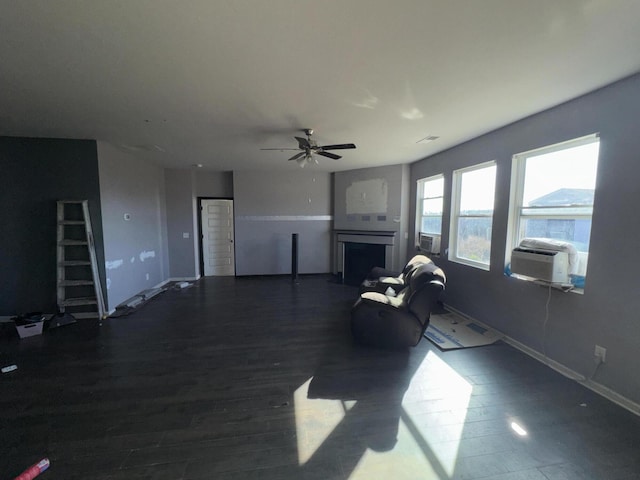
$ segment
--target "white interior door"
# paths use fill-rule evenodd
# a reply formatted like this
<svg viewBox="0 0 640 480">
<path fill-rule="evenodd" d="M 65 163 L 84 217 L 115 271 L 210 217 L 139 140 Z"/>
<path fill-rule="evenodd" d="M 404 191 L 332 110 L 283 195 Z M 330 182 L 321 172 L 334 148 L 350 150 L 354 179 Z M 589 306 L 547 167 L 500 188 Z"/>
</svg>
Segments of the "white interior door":
<svg viewBox="0 0 640 480">
<path fill-rule="evenodd" d="M 233 200 L 206 200 L 201 200 L 202 242 L 204 270 L 204 276 L 235 276 L 234 250 L 233 209 Z"/>
</svg>

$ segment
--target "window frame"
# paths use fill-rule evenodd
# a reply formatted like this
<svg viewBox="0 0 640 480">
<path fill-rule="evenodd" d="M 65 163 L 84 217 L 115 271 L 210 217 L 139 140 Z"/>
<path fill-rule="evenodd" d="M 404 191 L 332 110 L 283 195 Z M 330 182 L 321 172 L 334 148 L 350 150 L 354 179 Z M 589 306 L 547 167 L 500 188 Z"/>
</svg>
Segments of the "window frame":
<svg viewBox="0 0 640 480">
<path fill-rule="evenodd" d="M 419 237 L 420 233 L 431 235 L 438 235 L 442 236 L 442 223 L 444 212 L 445 177 L 443 173 L 427 177 L 417 180 L 416 185 L 417 186 L 416 193 L 416 209 L 415 230 L 416 242 L 419 242 Z M 430 200 L 437 199 L 440 198 L 441 200 L 440 223 L 441 227 L 439 232 L 427 232 L 422 230 L 423 217 L 436 218 L 436 215 L 424 215 L 423 207 L 424 205 L 424 200 Z M 425 196 L 424 185 L 437 180 L 442 180 L 442 194 L 438 196 Z"/>
<path fill-rule="evenodd" d="M 509 213 L 509 220 L 506 243 L 507 247 L 505 265 L 508 265 L 511 260 L 512 250 L 517 247 L 524 235 L 524 224 L 523 219 L 570 220 L 593 220 L 593 203 L 588 207 L 565 206 L 523 207 L 526 176 L 526 165 L 529 158 L 600 142 L 600 133 L 594 133 L 588 135 L 514 154 L 512 158 L 512 168 Z M 569 213 L 570 208 L 587 210 L 591 213 Z M 537 209 L 547 212 L 536 214 L 523 214 L 523 210 L 535 211 Z M 558 210 L 558 214 L 549 214 L 554 210 Z M 589 251 L 581 253 L 586 253 L 588 263 Z M 597 165 L 596 167 L 596 184 L 597 182 Z"/>
<path fill-rule="evenodd" d="M 487 264 L 481 262 L 458 256 L 457 252 L 458 248 L 458 223 L 460 218 L 491 218 L 491 229 L 493 235 L 493 220 L 495 209 L 495 184 L 494 182 L 493 201 L 491 215 L 460 215 L 460 210 L 462 194 L 462 178 L 465 173 L 481 170 L 486 168 L 495 167 L 495 173 L 497 178 L 497 163 L 494 159 L 486 162 L 459 169 L 453 171 L 452 178 L 451 207 L 449 234 L 449 243 L 448 260 L 453 262 L 458 263 L 490 272 L 491 264 L 491 257 Z M 492 243 L 490 240 L 490 250 Z"/>
</svg>

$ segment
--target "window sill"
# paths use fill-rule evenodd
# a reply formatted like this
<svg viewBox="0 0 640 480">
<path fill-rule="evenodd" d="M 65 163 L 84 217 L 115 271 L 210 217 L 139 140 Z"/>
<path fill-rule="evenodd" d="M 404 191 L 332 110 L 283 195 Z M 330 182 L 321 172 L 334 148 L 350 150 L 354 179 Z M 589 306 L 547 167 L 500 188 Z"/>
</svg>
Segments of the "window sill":
<svg viewBox="0 0 640 480">
<path fill-rule="evenodd" d="M 490 265 L 480 263 L 461 258 L 455 257 L 449 257 L 448 260 L 452 262 L 468 266 L 482 270 L 486 271 L 490 271 Z"/>
<path fill-rule="evenodd" d="M 555 283 L 551 283 L 515 274 L 513 274 L 509 277 L 522 281 L 526 281 L 545 288 L 552 288 L 561 291 L 565 293 L 572 293 L 580 295 L 584 295 L 584 288 L 576 287 L 569 283 L 565 284 Z"/>
</svg>

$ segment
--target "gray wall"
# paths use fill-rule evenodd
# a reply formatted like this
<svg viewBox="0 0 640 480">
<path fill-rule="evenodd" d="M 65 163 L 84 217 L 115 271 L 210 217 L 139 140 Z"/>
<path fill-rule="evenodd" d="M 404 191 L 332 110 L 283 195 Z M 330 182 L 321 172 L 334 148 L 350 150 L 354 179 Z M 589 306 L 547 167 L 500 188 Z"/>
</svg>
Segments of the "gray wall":
<svg viewBox="0 0 640 480">
<path fill-rule="evenodd" d="M 195 187 L 195 192 L 197 197 L 216 197 L 233 198 L 233 172 L 216 172 L 196 171 L 194 175 Z"/>
<path fill-rule="evenodd" d="M 100 190 L 102 202 L 102 221 L 104 236 L 107 296 L 108 309 L 113 309 L 125 300 L 142 291 L 159 284 L 168 277 L 168 260 L 165 222 L 165 207 L 164 174 L 161 167 L 122 151 L 105 142 L 98 142 L 98 154 L 100 178 Z M 123 219 L 125 214 L 130 214 L 130 220 Z"/>
<path fill-rule="evenodd" d="M 56 201 L 64 199 L 89 199 L 97 255 L 102 279 L 104 283 L 104 258 L 96 142 L 88 140 L 71 140 L 0 137 L 0 170 L 3 180 L 0 190 L 1 218 L 4 232 L 0 236 L 0 315 L 13 315 L 30 311 L 55 312 L 57 308 L 56 294 Z"/>
<path fill-rule="evenodd" d="M 196 200 L 194 182 L 194 171 L 185 169 L 165 169 L 165 176 L 167 219 L 167 230 L 170 265 L 170 277 L 175 279 L 186 278 L 195 278 L 198 274 L 198 263 L 196 230 L 194 226 L 195 216 L 195 204 Z"/>
<path fill-rule="evenodd" d="M 194 279 L 200 276 L 198 237 L 198 218 L 197 197 L 233 198 L 233 172 L 208 172 L 197 169 L 165 169 L 165 177 L 167 220 L 166 224 L 167 230 L 170 272 L 170 278 L 175 279 Z"/>
<path fill-rule="evenodd" d="M 233 172 L 234 187 L 236 270 L 236 275 L 287 274 L 291 272 L 291 233 L 299 233 L 299 273 L 327 273 L 331 270 L 330 259 L 332 220 L 332 195 L 330 174 L 297 169 L 290 172 Z"/>
<path fill-rule="evenodd" d="M 387 268 L 398 269 L 403 267 L 407 259 L 407 243 L 405 238 L 409 228 L 408 221 L 409 190 L 408 185 L 410 170 L 407 165 L 394 165 L 390 166 L 361 169 L 335 173 L 334 212 L 336 229 L 380 231 L 396 231 L 393 265 L 388 265 Z M 366 185 L 364 194 L 356 198 L 349 198 L 349 192 L 359 185 Z M 384 191 L 379 188 L 383 183 L 386 187 L 386 201 Z M 368 215 L 369 221 L 364 220 Z M 379 221 L 378 217 L 385 217 Z"/>
<path fill-rule="evenodd" d="M 544 346 L 547 356 L 588 377 L 594 369 L 594 344 L 607 347 L 607 362 L 599 367 L 595 381 L 640 404 L 640 378 L 634 369 L 640 362 L 640 323 L 638 319 L 640 299 L 633 286 L 638 284 L 640 225 L 637 220 L 637 205 L 640 201 L 640 137 L 637 126 L 640 113 L 640 74 L 598 91 L 508 126 L 412 165 L 411 172 L 411 194 L 414 199 L 417 179 L 441 173 L 445 174 L 445 210 L 443 222 L 443 249 L 448 245 L 451 176 L 454 169 L 492 160 L 497 160 L 496 204 L 492 238 L 491 268 L 489 272 L 450 262 L 443 258 L 438 261 L 447 274 L 448 280 L 445 301 L 454 307 L 494 327 L 537 351 L 542 352 L 547 289 L 503 275 L 506 244 L 511 164 L 513 154 L 597 132 L 601 135 L 599 166 L 594 208 L 587 280 L 584 295 L 551 291 Z M 415 201 L 410 216 L 415 217 Z"/>
</svg>

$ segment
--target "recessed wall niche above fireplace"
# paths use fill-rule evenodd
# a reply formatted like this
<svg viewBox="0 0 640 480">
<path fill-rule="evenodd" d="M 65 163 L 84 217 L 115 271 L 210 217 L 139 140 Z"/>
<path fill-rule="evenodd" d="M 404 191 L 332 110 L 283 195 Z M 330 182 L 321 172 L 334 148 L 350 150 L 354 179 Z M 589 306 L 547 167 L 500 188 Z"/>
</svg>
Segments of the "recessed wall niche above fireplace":
<svg viewBox="0 0 640 480">
<path fill-rule="evenodd" d="M 340 274 L 343 282 L 352 285 L 359 285 L 373 266 L 384 267 L 390 269 L 394 268 L 393 262 L 396 232 L 390 231 L 339 230 L 335 230 L 337 245 L 338 266 L 337 270 Z"/>
</svg>

